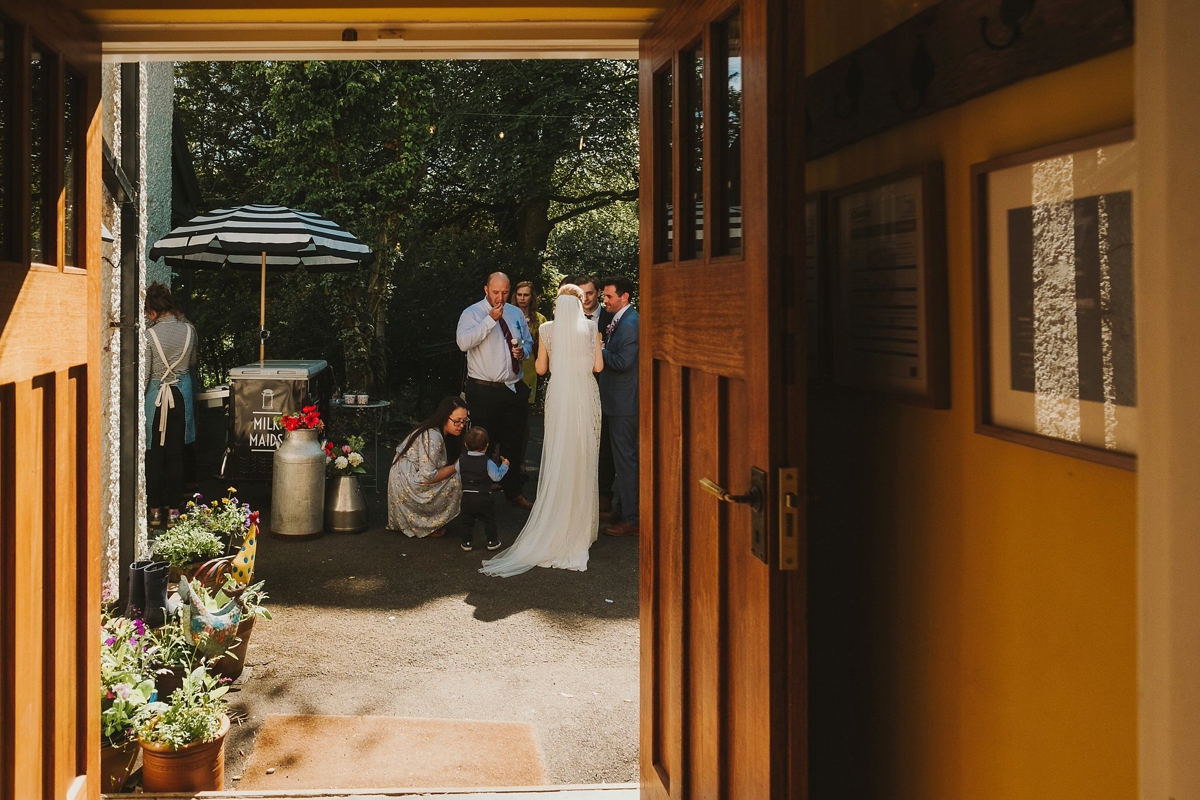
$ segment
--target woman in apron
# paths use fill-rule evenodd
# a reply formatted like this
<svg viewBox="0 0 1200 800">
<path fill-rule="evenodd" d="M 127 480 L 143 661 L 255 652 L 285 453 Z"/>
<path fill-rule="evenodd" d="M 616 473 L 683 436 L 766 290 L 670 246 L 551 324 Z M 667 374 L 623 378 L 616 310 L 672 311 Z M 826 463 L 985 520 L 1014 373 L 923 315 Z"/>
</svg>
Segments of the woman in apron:
<svg viewBox="0 0 1200 800">
<path fill-rule="evenodd" d="M 184 446 L 189 422 L 194 419 L 189 409 L 192 399 L 189 370 L 196 362 L 196 333 L 194 327 L 184 319 L 168 288 L 156 282 L 147 287 L 144 307 L 147 323 L 144 358 L 148 368 L 148 380 L 145 397 L 147 449 L 146 461 L 147 497 L 152 527 L 161 525 L 177 514 L 184 497 Z"/>
</svg>

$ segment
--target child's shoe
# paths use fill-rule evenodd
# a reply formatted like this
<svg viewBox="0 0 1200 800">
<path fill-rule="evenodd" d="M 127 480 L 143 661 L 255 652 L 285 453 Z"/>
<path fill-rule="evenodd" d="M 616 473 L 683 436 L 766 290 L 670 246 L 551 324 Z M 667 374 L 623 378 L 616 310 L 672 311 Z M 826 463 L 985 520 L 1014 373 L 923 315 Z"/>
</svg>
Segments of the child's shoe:
<svg viewBox="0 0 1200 800">
<path fill-rule="evenodd" d="M 463 540 L 460 545 L 461 549 L 465 552 L 469 552 L 473 551 L 473 543 L 469 540 Z"/>
<path fill-rule="evenodd" d="M 489 539 L 486 546 L 486 550 L 493 551 L 499 549 L 502 545 L 499 539 Z"/>
</svg>

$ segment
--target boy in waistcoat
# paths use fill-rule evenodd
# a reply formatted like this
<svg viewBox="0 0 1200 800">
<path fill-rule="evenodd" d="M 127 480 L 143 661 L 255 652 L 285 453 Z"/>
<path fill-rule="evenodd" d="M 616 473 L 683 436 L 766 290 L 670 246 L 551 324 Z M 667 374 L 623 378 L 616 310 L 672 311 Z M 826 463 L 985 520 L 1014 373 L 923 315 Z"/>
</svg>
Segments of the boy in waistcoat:
<svg viewBox="0 0 1200 800">
<path fill-rule="evenodd" d="M 488 432 L 483 427 L 472 427 L 465 433 L 463 442 L 465 451 L 460 457 L 456 466 L 461 478 L 462 492 L 461 513 L 454 523 L 460 531 L 462 551 L 469 552 L 473 550 L 472 534 L 476 519 L 482 521 L 487 540 L 487 550 L 494 551 L 501 547 L 495 520 L 492 492 L 493 484 L 500 481 L 509 470 L 509 461 L 505 458 L 498 464 L 488 456 L 489 440 Z"/>
</svg>

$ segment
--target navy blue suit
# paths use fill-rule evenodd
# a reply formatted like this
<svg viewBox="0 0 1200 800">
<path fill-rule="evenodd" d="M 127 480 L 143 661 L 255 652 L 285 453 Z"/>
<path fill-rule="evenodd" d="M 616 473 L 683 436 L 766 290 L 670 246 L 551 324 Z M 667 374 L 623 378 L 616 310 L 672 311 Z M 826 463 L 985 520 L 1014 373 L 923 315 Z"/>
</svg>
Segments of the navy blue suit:
<svg viewBox="0 0 1200 800">
<path fill-rule="evenodd" d="M 623 521 L 633 525 L 639 525 L 639 318 L 637 310 L 631 307 L 620 318 L 611 335 L 607 336 L 603 354 L 605 367 L 599 375 L 599 388 L 603 413 L 610 436 Z"/>
</svg>

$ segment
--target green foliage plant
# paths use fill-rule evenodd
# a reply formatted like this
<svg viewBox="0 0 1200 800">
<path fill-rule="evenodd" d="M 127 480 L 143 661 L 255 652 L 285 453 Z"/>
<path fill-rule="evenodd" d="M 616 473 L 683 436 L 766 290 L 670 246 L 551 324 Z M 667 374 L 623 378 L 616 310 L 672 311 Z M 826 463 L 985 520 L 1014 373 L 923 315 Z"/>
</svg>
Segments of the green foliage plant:
<svg viewBox="0 0 1200 800">
<path fill-rule="evenodd" d="M 197 514 L 183 514 L 175 526 L 162 533 L 153 541 L 152 552 L 156 558 L 169 561 L 173 568 L 182 569 L 192 564 L 209 560 L 222 554 L 226 545 L 205 524 Z"/>
<path fill-rule="evenodd" d="M 102 616 L 100 657 L 101 733 L 105 743 L 117 746 L 133 740 L 139 712 L 153 697 L 155 690 L 152 666 L 157 650 L 142 620 L 115 616 L 107 609 Z"/>
<path fill-rule="evenodd" d="M 190 744 L 214 741 L 221 728 L 221 717 L 228 713 L 228 701 L 224 698 L 229 688 L 217 678 L 206 673 L 204 666 L 198 666 L 185 677 L 181 686 L 172 693 L 167 702 L 158 701 L 146 705 L 140 714 L 138 737 L 144 743 L 155 744 L 178 750 Z"/>
<path fill-rule="evenodd" d="M 176 670 L 185 670 L 190 671 L 202 662 L 202 651 L 192 637 L 190 631 L 185 626 L 180 612 L 176 611 L 163 626 L 152 631 L 149 635 L 153 647 L 152 666 L 156 674 Z"/>
</svg>

